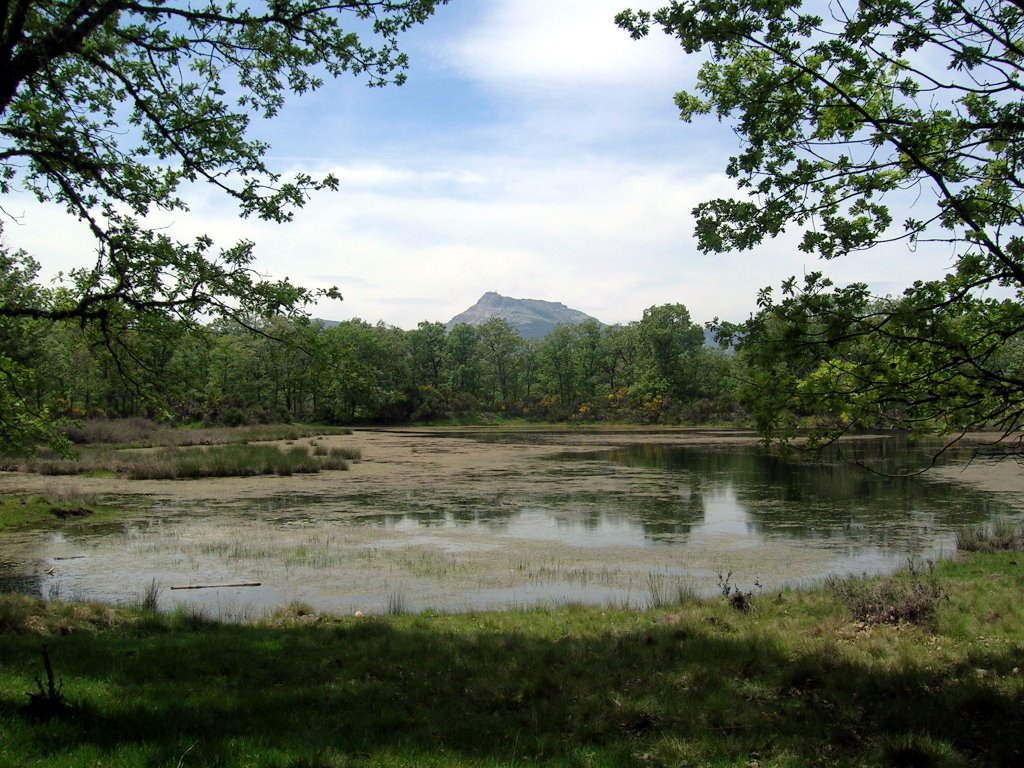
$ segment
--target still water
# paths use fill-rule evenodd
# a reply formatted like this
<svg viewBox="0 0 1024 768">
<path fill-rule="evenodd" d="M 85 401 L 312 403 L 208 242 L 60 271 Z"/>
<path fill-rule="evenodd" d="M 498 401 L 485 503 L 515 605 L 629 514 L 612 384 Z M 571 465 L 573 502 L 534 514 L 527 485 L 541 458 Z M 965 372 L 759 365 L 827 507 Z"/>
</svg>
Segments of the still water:
<svg viewBox="0 0 1024 768">
<path fill-rule="evenodd" d="M 138 600 L 149 585 L 158 585 L 163 608 L 189 604 L 215 618 L 245 620 L 300 601 L 318 612 L 457 611 L 577 602 L 641 607 L 682 592 L 713 593 L 726 573 L 741 588 L 812 584 L 828 575 L 892 570 L 913 557 L 927 559 L 952 554 L 957 527 L 1020 515 L 1011 500 L 931 477 L 891 477 L 924 464 L 928 452 L 892 438 L 855 440 L 808 462 L 784 460 L 732 435 L 687 433 L 687 440 L 629 434 L 588 435 L 586 442 L 568 433 L 367 433 L 329 438 L 365 446 L 364 460 L 349 471 L 302 477 L 122 485 L 106 497 L 130 511 L 116 523 L 74 522 L 56 531 L 19 531 L 0 538 L 0 587 L 41 595 L 122 603 Z M 952 453 L 943 461 L 962 462 L 966 458 Z"/>
</svg>

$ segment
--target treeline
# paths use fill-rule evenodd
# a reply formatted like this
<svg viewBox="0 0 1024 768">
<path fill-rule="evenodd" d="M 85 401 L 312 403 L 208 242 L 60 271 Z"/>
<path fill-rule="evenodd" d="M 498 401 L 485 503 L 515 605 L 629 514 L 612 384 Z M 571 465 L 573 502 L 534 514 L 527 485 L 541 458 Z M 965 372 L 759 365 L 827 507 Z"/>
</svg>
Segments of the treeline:
<svg viewBox="0 0 1024 768">
<path fill-rule="evenodd" d="M 614 420 L 647 423 L 697 423 L 738 418 L 731 354 L 705 346 L 702 327 L 692 323 L 686 307 L 676 304 L 649 308 L 640 321 L 618 326 L 560 325 L 542 340 L 524 340 L 506 320 L 493 319 L 480 326 L 458 325 L 448 333 L 442 323 L 422 322 L 412 331 L 356 319 L 329 325 L 315 320 L 278 318 L 262 323 L 219 322 L 198 328 L 163 320 L 158 327 L 134 321 L 112 333 L 74 323 L 20 322 L 17 339 L 5 339 L 6 349 L 17 349 L 22 366 L 19 388 L 34 410 L 55 418 L 147 416 L 182 423 L 234 424 L 297 420 L 338 424 L 467 421 L 479 418 L 518 417 L 547 421 Z"/>
</svg>

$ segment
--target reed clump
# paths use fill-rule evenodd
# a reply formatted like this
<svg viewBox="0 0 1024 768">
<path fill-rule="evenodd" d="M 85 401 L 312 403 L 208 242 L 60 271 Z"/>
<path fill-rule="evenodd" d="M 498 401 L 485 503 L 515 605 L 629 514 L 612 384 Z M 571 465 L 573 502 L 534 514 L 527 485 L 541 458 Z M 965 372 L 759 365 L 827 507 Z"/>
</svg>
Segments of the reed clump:
<svg viewBox="0 0 1024 768">
<path fill-rule="evenodd" d="M 993 524 L 983 525 L 960 529 L 956 533 L 956 544 L 958 551 L 969 552 L 1024 551 L 1024 525 L 1005 521 L 1001 521 Z"/>
<path fill-rule="evenodd" d="M 137 454 L 131 461 L 125 463 L 124 472 L 129 478 L 141 480 L 170 479 L 187 479 L 217 477 L 237 477 L 267 475 L 291 476 L 297 474 L 310 474 L 326 470 L 342 470 L 350 468 L 347 462 L 330 456 L 316 456 L 304 446 L 292 446 L 282 449 L 274 445 L 245 444 L 165 450 L 158 453 Z"/>
</svg>

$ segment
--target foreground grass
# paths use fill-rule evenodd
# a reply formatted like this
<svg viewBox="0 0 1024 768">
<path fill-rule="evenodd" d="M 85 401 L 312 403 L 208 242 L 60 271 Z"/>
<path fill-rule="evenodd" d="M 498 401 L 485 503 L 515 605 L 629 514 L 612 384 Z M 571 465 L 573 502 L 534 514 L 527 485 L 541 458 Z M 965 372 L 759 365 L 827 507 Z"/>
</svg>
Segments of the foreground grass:
<svg viewBox="0 0 1024 768">
<path fill-rule="evenodd" d="M 577 607 L 521 612 L 336 619 L 311 615 L 300 606 L 256 626 L 217 625 L 187 611 L 167 617 L 135 610 L 0 597 L 0 764 L 14 766 L 526 766 L 948 766 L 1021 764 L 1024 684 L 1024 559 L 1013 552 L 977 555 L 941 564 L 934 572 L 944 594 L 931 626 L 874 624 L 854 619 L 835 589 L 758 596 L 748 612 L 737 611 L 724 599 L 636 612 Z M 44 676 L 41 647 L 46 643 L 70 710 L 62 717 L 35 720 L 21 709 Z"/>
</svg>

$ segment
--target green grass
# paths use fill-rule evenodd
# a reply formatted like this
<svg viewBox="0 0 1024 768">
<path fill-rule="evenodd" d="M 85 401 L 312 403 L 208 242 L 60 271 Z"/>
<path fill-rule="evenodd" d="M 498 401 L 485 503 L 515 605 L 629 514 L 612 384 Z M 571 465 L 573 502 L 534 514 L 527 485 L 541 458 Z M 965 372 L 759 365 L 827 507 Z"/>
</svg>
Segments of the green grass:
<svg viewBox="0 0 1024 768">
<path fill-rule="evenodd" d="M 1018 552 L 973 555 L 940 564 L 934 573 L 945 593 L 931 626 L 858 622 L 837 594 L 827 589 L 756 595 L 749 611 L 738 612 L 723 598 L 641 611 L 573 607 L 465 615 L 403 614 L 364 619 L 319 617 L 298 603 L 257 625 L 219 625 L 187 609 L 170 615 L 0 596 L 0 765 L 53 766 L 485 766 L 954 766 L 1021 764 L 1024 684 L 1024 561 Z M 46 642 L 70 715 L 46 722 L 19 713 L 42 676 L 41 645 Z"/>
<path fill-rule="evenodd" d="M 58 527 L 73 525 L 77 521 L 88 519 L 93 520 L 111 517 L 117 514 L 116 509 L 98 504 L 95 497 L 80 494 L 70 495 L 51 494 L 47 497 L 37 495 L 15 494 L 0 494 L 0 530 L 15 530 L 23 528 Z"/>
</svg>

